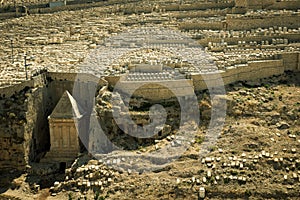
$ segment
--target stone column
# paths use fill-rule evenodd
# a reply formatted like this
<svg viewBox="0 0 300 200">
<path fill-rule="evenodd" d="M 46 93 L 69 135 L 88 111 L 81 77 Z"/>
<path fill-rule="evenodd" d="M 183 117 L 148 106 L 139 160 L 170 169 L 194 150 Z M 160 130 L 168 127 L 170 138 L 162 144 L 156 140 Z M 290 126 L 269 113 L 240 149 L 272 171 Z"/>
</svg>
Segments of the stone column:
<svg viewBox="0 0 300 200">
<path fill-rule="evenodd" d="M 70 139 L 71 136 L 69 132 L 69 128 L 68 125 L 70 124 L 64 123 L 62 127 L 61 133 L 62 139 L 63 137 L 62 142 L 62 148 L 66 148 L 70 147 L 69 143 Z"/>
<path fill-rule="evenodd" d="M 50 120 L 49 125 L 50 131 L 49 129 L 50 133 L 50 138 L 51 150 L 53 147 L 54 141 L 53 134 L 54 130 L 54 126 L 52 122 Z"/>
<path fill-rule="evenodd" d="M 59 149 L 62 149 L 63 147 L 63 126 L 64 126 L 61 122 L 58 127 L 57 135 L 59 147 Z"/>
<path fill-rule="evenodd" d="M 58 124 L 54 124 L 56 125 L 53 125 L 53 130 L 50 136 L 52 138 L 51 141 L 52 141 L 51 144 L 51 149 L 56 149 L 60 148 L 60 134 L 61 130 L 59 129 L 61 129 L 59 125 Z"/>
<path fill-rule="evenodd" d="M 76 146 L 76 140 L 73 139 L 73 135 L 77 135 L 77 134 L 75 126 L 71 126 L 69 132 L 70 138 L 69 143 L 71 148 L 75 148 Z"/>
</svg>

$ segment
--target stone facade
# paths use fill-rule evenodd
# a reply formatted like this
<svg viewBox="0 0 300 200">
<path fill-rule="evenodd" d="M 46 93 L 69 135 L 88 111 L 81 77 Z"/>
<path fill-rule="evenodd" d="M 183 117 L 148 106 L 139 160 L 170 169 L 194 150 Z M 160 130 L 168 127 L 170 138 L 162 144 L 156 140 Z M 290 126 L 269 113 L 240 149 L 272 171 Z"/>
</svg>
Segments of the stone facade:
<svg viewBox="0 0 300 200">
<path fill-rule="evenodd" d="M 71 162 L 77 157 L 80 152 L 80 141 L 78 133 L 79 125 L 84 116 L 84 112 L 82 108 L 77 104 L 75 99 L 71 96 L 69 92 L 66 91 L 63 95 L 50 116 L 48 117 L 50 130 L 50 150 L 42 161 L 45 162 Z"/>
</svg>

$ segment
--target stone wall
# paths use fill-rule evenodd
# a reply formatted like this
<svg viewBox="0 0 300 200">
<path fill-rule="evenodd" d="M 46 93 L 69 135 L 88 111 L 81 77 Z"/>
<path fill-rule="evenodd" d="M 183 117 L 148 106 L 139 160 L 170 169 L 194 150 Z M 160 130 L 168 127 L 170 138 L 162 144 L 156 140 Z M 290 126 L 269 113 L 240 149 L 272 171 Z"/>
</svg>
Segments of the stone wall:
<svg viewBox="0 0 300 200">
<path fill-rule="evenodd" d="M 45 88 L 41 87 L 32 88 L 27 87 L 11 96 L 1 99 L 2 106 L 1 111 L 2 122 L 0 128 L 0 149 L 0 169 L 12 169 L 24 170 L 31 160 L 32 162 L 42 151 L 46 150 L 49 145 L 47 142 L 47 125 L 42 121 L 46 114 L 45 110 L 46 106 L 44 100 Z M 10 144 L 9 148 L 5 145 Z"/>
<path fill-rule="evenodd" d="M 227 29 L 230 30 L 247 30 L 256 29 L 257 27 L 264 28 L 268 28 L 274 26 L 278 26 L 298 29 L 300 25 L 298 13 L 297 15 L 289 16 L 266 16 L 255 18 L 248 18 L 244 17 L 242 18 L 227 16 L 226 20 L 227 24 Z M 184 22 L 179 25 L 179 29 L 182 30 L 197 30 L 204 29 L 221 30 L 225 27 L 221 21 L 198 21 L 196 22 Z"/>
<path fill-rule="evenodd" d="M 105 80 L 110 84 L 108 85 L 115 86 L 120 79 L 120 76 L 107 76 L 109 77 L 105 77 Z"/>
<path fill-rule="evenodd" d="M 34 83 L 34 81 L 32 80 L 28 80 L 30 81 L 25 81 L 19 84 L 17 84 L 10 86 L 0 88 L 0 96 L 3 97 L 9 97 L 16 93 L 18 93 L 26 87 L 33 87 Z"/>
<path fill-rule="evenodd" d="M 274 4 L 277 1 L 275 0 L 262 0 L 264 1 L 258 0 L 248 0 L 247 7 L 250 9 L 262 9 Z"/>
<path fill-rule="evenodd" d="M 236 4 L 234 2 L 224 3 L 226 2 L 213 3 L 209 3 L 195 2 L 197 3 L 181 5 L 179 4 L 178 3 L 164 6 L 162 6 L 162 10 L 163 9 L 167 11 L 172 11 L 189 10 L 199 10 L 216 9 L 223 9 L 232 7 Z"/>
<path fill-rule="evenodd" d="M 300 54 L 298 53 L 283 53 L 281 56 L 281 57 L 283 60 L 283 64 L 285 68 L 285 70 L 289 70 L 293 71 L 295 70 L 299 70 L 299 56 Z"/>
<path fill-rule="evenodd" d="M 192 95 L 191 91 L 187 88 L 192 88 L 191 85 L 193 86 L 195 90 L 203 90 L 207 88 L 207 84 L 213 85 L 218 77 L 218 75 L 210 74 L 205 76 L 197 74 L 191 76 L 193 84 L 190 85 L 186 85 L 186 88 L 182 86 L 182 81 L 178 80 L 165 82 L 163 85 L 158 80 L 157 84 L 153 82 L 143 85 L 143 82 L 130 82 L 123 81 L 118 77 L 107 77 L 106 79 L 110 85 L 115 86 L 118 81 L 122 82 L 118 88 L 118 90 L 122 91 L 128 94 L 135 94 L 133 95 L 153 100 L 166 99 L 176 96 L 185 95 Z M 225 85 L 239 81 L 255 80 L 281 74 L 288 70 L 299 70 L 299 53 L 286 53 L 279 56 L 280 60 L 271 60 L 251 61 L 246 64 L 236 65 L 234 67 L 226 69 L 226 71 L 220 71 L 219 77 L 221 76 Z M 135 93 L 134 91 L 139 83 L 141 87 Z M 174 89 L 174 92 L 170 92 L 170 88 Z"/>
<path fill-rule="evenodd" d="M 248 7 L 248 1 L 246 0 L 235 0 L 235 7 L 244 7 L 242 8 L 246 7 L 244 8 Z"/>
<path fill-rule="evenodd" d="M 175 96 L 175 97 L 184 96 L 190 96 L 194 94 L 194 92 L 192 80 L 188 80 L 182 79 L 184 80 L 174 80 L 166 81 L 162 82 L 160 81 L 144 82 L 120 82 L 120 84 L 116 89 L 127 94 L 132 94 L 137 97 L 142 97 L 146 99 L 157 101 L 163 99 L 169 99 Z"/>
<path fill-rule="evenodd" d="M 48 124 L 46 123 L 47 115 L 51 109 L 51 103 L 49 103 L 47 89 L 43 83 L 43 85 L 37 84 L 33 84 L 34 82 L 38 83 L 42 77 L 46 78 L 44 73 L 35 79 L 36 80 L 26 81 L 32 83 L 29 88 L 27 84 L 21 89 L 22 84 L 19 84 L 18 87 L 13 87 L 16 91 L 6 89 L 1 91 L 2 93 L 8 91 L 3 99 L 4 105 L 8 103 L 10 104 L 2 114 L 3 116 L 7 115 L 12 116 L 1 123 L 0 130 L 0 141 L 9 141 L 11 145 L 11 148 L 0 148 L 1 159 L 0 164 L 0 169 L 13 169 L 24 170 L 29 163 L 37 159 L 41 153 L 49 148 L 49 143 Z M 4 146 L 4 143 L 0 144 Z"/>
<path fill-rule="evenodd" d="M 86 9 L 97 6 L 107 6 L 117 4 L 122 4 L 138 2 L 140 0 L 128 0 L 124 1 L 120 0 L 96 0 L 92 3 L 87 0 L 85 1 L 79 0 L 81 1 L 68 1 L 67 0 L 66 5 L 61 6 L 51 7 L 49 1 L 48 1 L 40 0 L 42 1 L 34 2 L 22 2 L 22 4 L 18 4 L 18 1 L 16 5 L 17 6 L 21 6 L 25 5 L 27 8 L 30 14 L 52 13 L 67 10 L 73 10 Z M 4 19 L 7 18 L 24 16 L 26 14 L 23 12 L 19 12 L 14 8 L 13 1 L 9 4 L 7 4 L 1 7 L 1 4 L 0 7 L 0 19 Z"/>
<path fill-rule="evenodd" d="M 216 84 L 216 79 L 221 76 L 225 85 L 227 85 L 239 81 L 243 81 L 256 80 L 277 75 L 283 74 L 285 72 L 283 71 L 292 70 L 294 71 L 299 70 L 299 53 L 286 53 L 282 54 L 279 60 L 271 60 L 251 61 L 246 64 L 236 65 L 234 67 L 226 69 L 226 71 L 220 71 L 219 75 L 213 74 L 204 75 L 196 74 L 192 75 L 191 78 L 193 80 L 187 80 L 187 82 L 192 81 L 193 83 L 189 85 L 187 84 L 183 84 L 182 80 L 167 81 L 162 84 L 158 81 L 157 83 L 154 82 L 148 83 L 144 85 L 143 82 L 125 82 L 121 80 L 120 88 L 118 86 L 118 90 L 122 91 L 128 94 L 135 94 L 133 95 L 153 100 L 166 99 L 176 96 L 192 95 L 194 92 L 189 90 L 194 87 L 196 91 L 207 89 L 207 84 L 212 85 Z M 114 85 L 120 79 L 107 79 L 108 82 Z M 134 92 L 138 85 L 142 86 L 138 90 Z M 171 87 L 174 91 L 172 93 L 170 90 Z"/>
<path fill-rule="evenodd" d="M 300 2 L 297 0 L 288 0 L 284 1 L 268 0 L 235 0 L 235 6 L 238 7 L 244 7 L 250 9 L 288 9 L 295 10 L 299 9 L 300 5 Z"/>
<path fill-rule="evenodd" d="M 282 60 L 271 60 L 269 61 L 254 61 L 247 63 L 249 64 L 242 65 L 238 65 L 232 68 L 225 71 L 221 71 L 219 74 L 222 78 L 225 86 L 226 85 L 239 81 L 242 81 L 255 80 L 263 78 L 270 77 L 274 75 L 278 75 L 283 74 L 286 69 L 284 65 L 283 66 L 284 61 Z M 195 74 L 197 75 L 192 75 L 193 83 L 196 91 L 197 90 L 202 90 L 207 89 L 207 84 L 212 85 L 216 83 L 218 83 L 214 81 L 218 78 L 218 75 L 214 74 L 209 74 L 204 77 L 203 75 Z"/>
<path fill-rule="evenodd" d="M 300 1 L 296 0 L 293 1 L 289 0 L 285 0 L 287 1 L 283 1 L 277 2 L 272 5 L 266 8 L 271 9 L 287 9 L 296 10 L 300 8 Z"/>
<path fill-rule="evenodd" d="M 213 21 L 200 21 L 196 22 L 184 22 L 179 25 L 179 29 L 182 30 L 192 30 L 207 29 L 218 30 L 222 30 L 223 28 L 222 22 L 220 20 L 219 22 Z"/>
<path fill-rule="evenodd" d="M 47 127 L 42 120 L 46 112 L 45 111 L 46 106 L 44 101 L 46 77 L 46 74 L 42 74 L 29 81 L 26 81 L 20 84 L 5 88 L 1 88 L 0 93 L 2 97 L 1 100 L 1 112 L 0 141 L 0 152 L 1 156 L 0 167 L 2 169 L 10 168 L 19 169 L 24 169 L 30 160 L 34 160 L 40 152 L 44 151 L 47 147 L 47 143 L 43 142 L 47 140 L 47 135 L 41 133 L 47 132 Z M 5 141 L 9 144 L 11 148 L 6 147 Z"/>
<path fill-rule="evenodd" d="M 259 0 L 235 0 L 235 6 L 238 7 L 243 7 L 251 9 L 274 9 L 272 10 L 279 9 L 277 10 L 288 9 L 295 10 L 299 9 L 300 5 L 300 2 L 296 0 L 277 1 L 275 0 L 263 0 L 265 1 Z"/>
<path fill-rule="evenodd" d="M 268 36 L 261 36 L 261 35 L 245 37 L 241 38 L 241 37 L 220 38 L 208 38 L 200 39 L 199 41 L 200 45 L 204 46 L 205 47 L 207 46 L 209 42 L 214 43 L 227 42 L 228 45 L 237 45 L 240 40 L 250 43 L 249 42 L 257 41 L 255 42 L 261 43 L 261 41 L 269 41 L 271 45 L 272 41 L 272 39 L 288 39 L 289 42 L 297 42 L 299 36 L 300 35 L 291 33 L 289 34 L 280 35 Z"/>
<path fill-rule="evenodd" d="M 299 15 L 298 13 L 294 15 L 282 15 L 251 17 L 250 18 L 246 17 L 239 17 L 227 15 L 226 20 L 228 27 L 226 27 L 230 30 L 248 30 L 258 28 L 256 27 L 267 28 L 273 26 L 279 26 L 298 29 L 298 27 L 300 27 Z"/>
<path fill-rule="evenodd" d="M 29 99 L 30 94 L 29 87 L 24 89 L 18 93 L 11 98 L 1 98 L 0 103 L 1 110 L 0 118 L 1 116 L 0 131 L 0 169 L 9 169 L 13 168 L 20 169 L 24 169 L 28 161 L 30 141 L 31 135 L 30 131 L 32 123 L 26 119 L 34 113 L 30 112 L 27 112 L 30 102 L 26 99 Z"/>
</svg>

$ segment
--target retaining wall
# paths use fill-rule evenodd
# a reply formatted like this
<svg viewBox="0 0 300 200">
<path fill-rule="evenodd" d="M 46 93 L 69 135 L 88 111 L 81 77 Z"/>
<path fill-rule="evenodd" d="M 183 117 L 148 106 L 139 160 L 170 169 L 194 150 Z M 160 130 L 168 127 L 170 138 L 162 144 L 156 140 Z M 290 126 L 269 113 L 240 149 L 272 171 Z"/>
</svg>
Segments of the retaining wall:
<svg viewBox="0 0 300 200">
<path fill-rule="evenodd" d="M 191 76 L 191 80 L 185 80 L 190 84 L 185 84 L 185 82 L 181 80 L 167 81 L 159 82 L 151 81 L 151 83 L 143 82 L 144 81 L 138 82 L 122 81 L 122 78 L 110 77 L 106 79 L 108 82 L 114 86 L 119 80 L 121 84 L 117 89 L 128 94 L 134 94 L 134 96 L 144 97 L 144 98 L 153 100 L 166 99 L 176 96 L 185 96 L 192 95 L 194 91 L 189 90 L 191 89 L 194 90 L 199 91 L 207 89 L 207 85 L 216 86 L 220 83 L 219 78 L 222 77 L 224 86 L 236 82 L 241 81 L 256 80 L 282 74 L 286 71 L 289 70 L 295 71 L 300 70 L 299 63 L 300 53 L 286 53 L 281 55 L 279 60 L 273 60 L 251 61 L 246 64 L 242 65 L 237 65 L 231 68 L 229 68 L 225 71 L 221 71 L 217 74 L 212 73 L 206 74 L 194 74 Z M 173 89 L 173 92 L 172 92 L 168 89 Z M 134 91 L 137 87 L 139 90 Z"/>
<path fill-rule="evenodd" d="M 300 1 L 296 0 L 292 1 L 288 0 L 285 1 L 277 2 L 270 6 L 267 6 L 267 9 L 275 9 L 273 10 L 278 9 L 276 10 L 286 9 L 295 10 L 300 9 Z"/>
<path fill-rule="evenodd" d="M 216 9 L 222 9 L 234 7 L 235 3 L 234 2 L 226 3 L 221 3 L 223 2 L 217 3 L 203 3 L 199 2 L 199 3 L 188 4 L 184 4 L 182 5 L 178 4 L 178 3 L 165 6 L 162 6 L 162 9 L 164 9 L 167 11 L 178 11 L 199 10 Z"/>
<path fill-rule="evenodd" d="M 241 81 L 254 80 L 272 76 L 275 75 L 283 74 L 285 70 L 283 64 L 283 60 L 272 60 L 270 61 L 259 61 L 249 62 L 248 64 L 236 66 L 226 70 L 227 71 L 222 71 L 218 74 L 208 74 L 204 75 L 198 74 L 192 75 L 193 83 L 196 91 L 207 89 L 207 85 L 219 86 L 220 81 L 215 81 L 220 77 L 222 77 L 224 85 L 227 85 L 234 82 Z"/>
<path fill-rule="evenodd" d="M 138 97 L 143 97 L 143 98 L 152 100 L 157 101 L 163 99 L 169 99 L 173 97 L 188 96 L 192 96 L 194 93 L 194 89 L 192 80 L 188 80 L 182 79 L 184 80 L 178 80 L 162 81 L 164 82 L 158 81 L 151 81 L 151 83 L 147 82 L 148 81 L 142 82 L 144 81 L 136 82 L 127 81 L 125 82 L 121 81 L 117 88 L 114 88 L 118 91 L 128 94 L 133 94 L 133 96 Z"/>
<path fill-rule="evenodd" d="M 283 61 L 283 63 L 285 70 L 296 71 L 296 70 L 300 70 L 299 66 L 300 60 L 300 53 L 285 53 L 281 54 L 281 57 Z"/>
<path fill-rule="evenodd" d="M 250 17 L 252 16 L 246 17 L 239 17 L 228 15 L 227 14 L 226 21 L 228 25 L 227 29 L 231 30 L 248 30 L 258 28 L 268 28 L 273 26 L 293 28 L 298 29 L 300 26 L 299 14 L 291 15 L 287 15 L 283 14 L 285 15 L 264 16 L 262 15 L 258 17 Z"/>
<path fill-rule="evenodd" d="M 289 15 L 283 14 L 285 15 L 264 16 L 252 17 L 254 16 L 245 17 L 241 17 L 233 15 L 227 15 L 226 20 L 227 26 L 227 30 L 248 30 L 260 28 L 268 28 L 274 26 L 281 27 L 285 27 L 298 29 L 300 26 L 299 14 Z M 204 29 L 219 30 L 223 30 L 224 28 L 223 24 L 221 21 L 217 22 L 205 21 L 200 21 L 196 22 L 184 22 L 179 25 L 179 29 L 184 30 L 197 30 Z"/>
<path fill-rule="evenodd" d="M 204 47 L 208 45 L 209 42 L 215 43 L 219 43 L 223 40 L 229 44 L 230 45 L 234 45 L 238 44 L 239 41 L 244 41 L 248 42 L 252 41 L 256 41 L 260 43 L 262 41 L 267 41 L 271 42 L 273 38 L 274 39 L 288 39 L 289 42 L 297 42 L 299 39 L 299 34 L 295 33 L 289 33 L 287 34 L 282 35 L 264 36 L 262 35 L 256 36 L 242 37 L 244 38 L 239 37 L 221 38 L 210 38 L 200 39 L 199 41 L 200 45 L 204 46 Z"/>
</svg>

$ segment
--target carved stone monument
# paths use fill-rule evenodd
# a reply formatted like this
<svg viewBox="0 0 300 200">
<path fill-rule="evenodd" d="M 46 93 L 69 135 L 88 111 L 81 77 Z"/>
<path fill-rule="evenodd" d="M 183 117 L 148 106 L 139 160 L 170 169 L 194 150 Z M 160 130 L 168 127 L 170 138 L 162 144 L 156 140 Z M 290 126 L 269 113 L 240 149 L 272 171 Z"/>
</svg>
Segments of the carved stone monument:
<svg viewBox="0 0 300 200">
<path fill-rule="evenodd" d="M 80 152 L 80 139 L 78 136 L 79 122 L 84 118 L 84 112 L 82 108 L 78 105 L 76 101 L 68 91 L 65 91 L 64 93 L 51 114 L 48 118 L 49 122 L 50 134 L 50 150 L 42 161 L 47 162 L 60 162 L 61 165 L 68 165 L 77 157 Z"/>
</svg>

